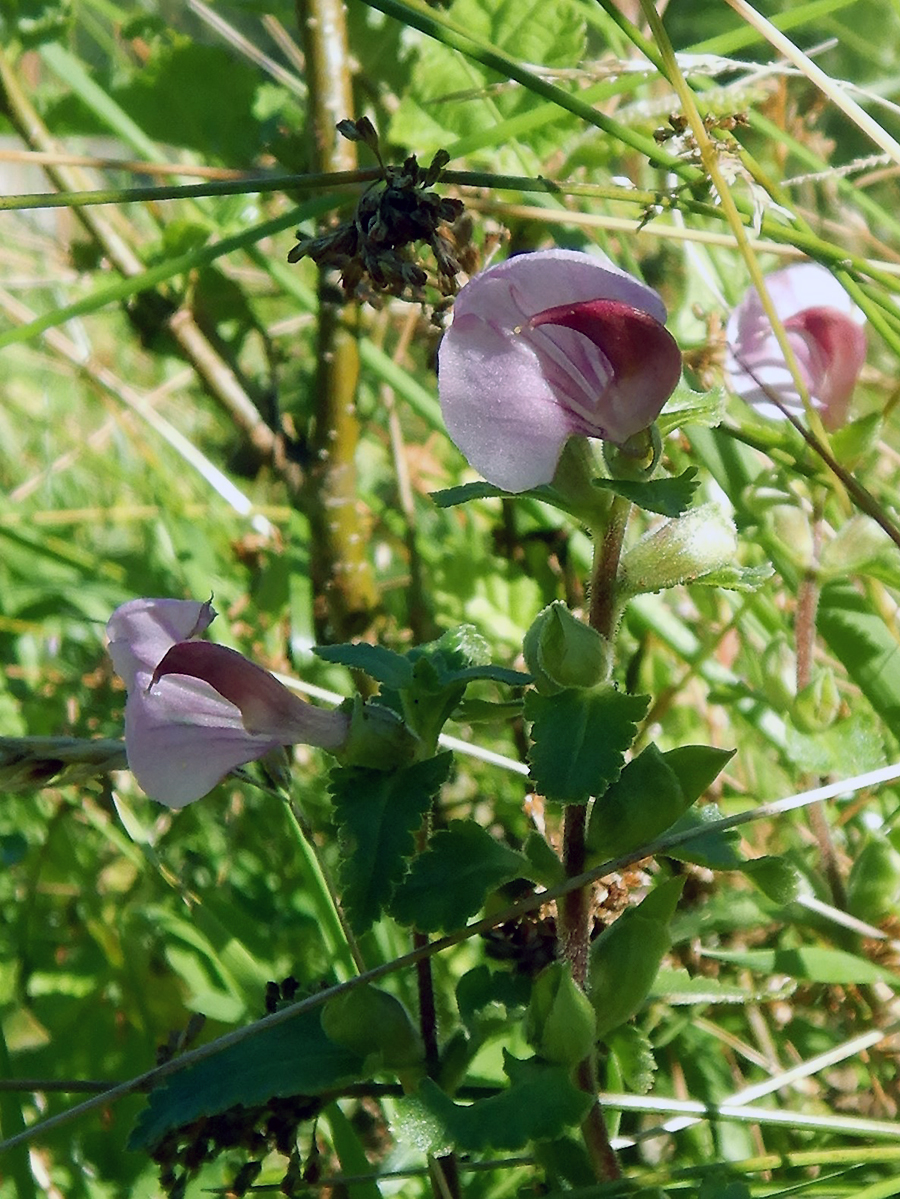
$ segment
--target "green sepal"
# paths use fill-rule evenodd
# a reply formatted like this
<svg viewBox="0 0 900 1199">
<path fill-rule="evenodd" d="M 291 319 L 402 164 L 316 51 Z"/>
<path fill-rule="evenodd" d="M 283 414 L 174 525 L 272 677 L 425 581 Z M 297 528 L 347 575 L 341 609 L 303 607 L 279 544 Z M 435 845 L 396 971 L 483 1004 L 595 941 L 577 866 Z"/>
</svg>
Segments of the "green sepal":
<svg viewBox="0 0 900 1199">
<path fill-rule="evenodd" d="M 556 1064 L 574 1066 L 588 1056 L 596 1041 L 596 1017 L 589 999 L 572 978 L 571 964 L 557 961 L 547 966 L 538 976 L 533 985 L 530 1003 L 526 1013 L 524 1029 L 528 1042 L 541 1057 Z"/>
<path fill-rule="evenodd" d="M 660 964 L 671 945 L 669 925 L 685 882 L 683 877 L 669 880 L 654 888 L 638 906 L 629 908 L 593 942 L 591 952 L 589 996 L 598 1017 L 597 1036 L 602 1039 L 605 1034 L 623 1024 L 635 1014 L 649 995 Z"/>
<path fill-rule="evenodd" d="M 621 693 L 610 684 L 588 691 L 570 689 L 553 696 L 544 696 L 533 690 L 526 695 L 524 716 L 532 722 L 531 775 L 539 791 L 550 800 L 567 803 L 585 803 L 593 795 L 600 795 L 619 775 L 624 764 L 625 754 L 636 736 L 638 723 L 646 713 L 650 697 Z"/>
<path fill-rule="evenodd" d="M 645 1094 L 651 1089 L 657 1065 L 650 1040 L 642 1031 L 633 1025 L 622 1025 L 606 1034 L 605 1038 L 607 1051 L 615 1058 L 618 1071 L 629 1091 L 638 1094 Z"/>
</svg>

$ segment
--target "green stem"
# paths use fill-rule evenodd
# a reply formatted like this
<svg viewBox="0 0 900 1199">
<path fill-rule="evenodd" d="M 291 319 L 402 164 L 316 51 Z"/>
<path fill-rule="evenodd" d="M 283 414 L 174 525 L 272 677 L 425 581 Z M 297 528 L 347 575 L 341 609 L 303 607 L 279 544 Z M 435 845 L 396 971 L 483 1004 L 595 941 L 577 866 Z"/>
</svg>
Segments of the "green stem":
<svg viewBox="0 0 900 1199">
<path fill-rule="evenodd" d="M 367 555 L 368 538 L 360 516 L 355 457 L 360 430 L 355 408 L 359 365 L 357 342 L 346 321 L 347 309 L 328 271 L 322 270 L 319 279 L 319 313 L 313 426 L 310 439 L 310 466 L 306 482 L 306 504 L 310 525 L 310 564 L 315 632 L 319 641 L 344 641 L 364 631 L 369 625 L 379 597 Z M 345 13 L 341 0 L 297 0 L 297 12 L 307 66 L 313 163 L 321 171 L 348 171 L 356 168 L 355 144 L 337 135 L 336 123 L 353 115 L 353 105 Z"/>
</svg>

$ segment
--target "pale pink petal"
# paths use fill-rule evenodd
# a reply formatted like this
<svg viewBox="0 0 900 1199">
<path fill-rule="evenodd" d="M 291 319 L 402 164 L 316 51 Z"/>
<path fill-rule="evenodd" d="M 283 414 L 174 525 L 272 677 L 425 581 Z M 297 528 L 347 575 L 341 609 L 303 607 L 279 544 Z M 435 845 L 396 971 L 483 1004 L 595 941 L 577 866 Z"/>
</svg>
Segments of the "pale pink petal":
<svg viewBox="0 0 900 1199">
<path fill-rule="evenodd" d="M 832 274 L 816 263 L 800 263 L 766 276 L 766 285 L 813 403 L 821 410 L 824 422 L 831 428 L 839 427 L 846 419 L 852 394 L 866 355 L 864 317 Z M 802 413 L 803 403 L 756 290 L 751 288 L 731 315 L 726 330 L 726 368 L 732 390 L 764 416 L 783 420 L 783 414 L 768 393 L 773 393 L 790 412 Z"/>
<path fill-rule="evenodd" d="M 647 427 L 654 421 L 679 381 L 682 366 L 681 353 L 672 335 L 656 318 L 621 301 L 603 299 L 545 310 L 531 319 L 532 327 L 565 326 L 591 342 L 608 362 L 609 383 L 602 395 L 598 394 L 595 408 L 596 414 L 583 432 L 620 444 Z"/>
<path fill-rule="evenodd" d="M 439 387 L 442 410 L 449 434 L 468 460 L 487 480 L 508 491 L 520 491 L 551 481 L 566 438 L 574 434 L 624 441 L 653 422 L 678 378 L 661 394 L 672 375 L 672 339 L 659 337 L 666 311 L 657 293 L 604 260 L 578 251 L 551 250 L 517 256 L 474 277 L 456 299 L 453 321 L 439 350 Z M 643 341 L 641 352 L 607 347 L 578 328 L 578 318 L 545 322 L 542 313 L 577 310 L 578 306 L 601 301 L 619 306 L 620 319 L 606 318 L 610 336 Z M 631 315 L 635 330 L 623 331 Z M 662 352 L 661 362 L 649 361 Z"/>
<path fill-rule="evenodd" d="M 448 433 L 472 466 L 498 487 L 511 492 L 523 491 L 551 480 L 565 439 L 577 429 L 569 412 L 557 403 L 556 397 L 542 371 L 536 353 L 524 338 L 511 337 L 473 314 L 455 318 L 441 345 L 439 378 L 442 409 Z"/>
<path fill-rule="evenodd" d="M 126 704 L 125 733 L 129 767 L 143 790 L 152 797 L 172 808 L 180 808 L 207 794 L 236 767 L 257 759 L 280 745 L 279 739 L 249 735 L 243 725 L 240 711 L 209 688 L 197 683 L 189 689 L 179 685 L 181 680 L 164 678 L 150 693 L 140 687 L 131 691 Z"/>
<path fill-rule="evenodd" d="M 150 686 L 151 691 L 166 676 L 189 676 L 206 682 L 220 695 L 240 710 L 243 726 L 247 733 L 287 745 L 301 742 L 333 750 L 345 741 L 349 726 L 349 716 L 344 712 L 316 708 L 287 689 L 267 671 L 231 648 L 203 641 L 184 641 L 172 647 L 155 669 Z"/>
<path fill-rule="evenodd" d="M 107 623 L 109 650 L 116 671 L 130 689 L 134 684 L 136 672 L 140 671 L 152 673 L 156 665 L 173 644 L 199 634 L 207 628 L 216 615 L 209 600 L 205 603 L 172 599 L 139 598 L 127 602 L 116 609 Z"/>
</svg>

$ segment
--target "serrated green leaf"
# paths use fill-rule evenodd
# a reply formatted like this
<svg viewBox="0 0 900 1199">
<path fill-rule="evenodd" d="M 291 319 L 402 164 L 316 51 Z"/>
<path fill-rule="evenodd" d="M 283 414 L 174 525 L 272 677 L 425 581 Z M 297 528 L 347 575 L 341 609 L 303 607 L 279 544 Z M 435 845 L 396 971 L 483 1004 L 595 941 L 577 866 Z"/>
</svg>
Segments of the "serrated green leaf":
<svg viewBox="0 0 900 1199">
<path fill-rule="evenodd" d="M 163 1086 L 152 1092 L 147 1107 L 141 1114 L 129 1140 L 131 1150 L 151 1149 L 169 1130 L 240 1104 L 247 1106 L 264 1103 L 273 1096 L 314 1095 L 357 1078 L 363 1063 L 360 1056 L 332 1043 L 323 1031 L 318 1010 L 312 1010 L 274 1027 L 262 1029 L 258 1034 L 170 1077 Z"/>
<path fill-rule="evenodd" d="M 634 1025 L 622 1025 L 606 1035 L 607 1051 L 614 1055 L 621 1075 L 629 1090 L 637 1094 L 646 1094 L 652 1086 L 657 1064 L 649 1038 Z"/>
<path fill-rule="evenodd" d="M 525 715 L 532 723 L 531 774 L 539 791 L 549 799 L 569 803 L 585 803 L 591 795 L 600 795 L 619 775 L 624 764 L 624 755 L 636 736 L 637 724 L 646 713 L 650 698 L 622 693 L 609 686 L 589 692 L 571 689 L 549 697 L 533 691 L 526 696 Z"/>
<path fill-rule="evenodd" d="M 356 767 L 337 768 L 330 776 L 330 786 L 340 838 L 343 861 L 341 867 L 342 900 L 348 918 L 357 933 L 367 930 L 389 902 L 395 886 L 406 870 L 406 861 L 414 852 L 414 831 L 418 828 L 434 797 L 448 775 L 452 758 L 448 752 L 390 773 Z"/>
<path fill-rule="evenodd" d="M 465 1105 L 455 1103 L 429 1079 L 424 1080 L 414 1094 L 397 1101 L 401 1135 L 409 1135 L 409 1128 L 417 1130 L 416 1146 L 438 1153 L 450 1146 L 461 1152 L 512 1151 L 524 1148 L 534 1141 L 551 1139 L 583 1121 L 592 1099 L 572 1083 L 569 1069 L 533 1059 L 521 1061 L 504 1052 L 504 1069 L 510 1080 L 510 1087 L 497 1095 Z M 422 1145 L 423 1129 L 429 1129 L 427 1146 Z"/>
<path fill-rule="evenodd" d="M 313 652 L 324 661 L 345 666 L 351 669 L 359 670 L 387 686 L 398 690 L 410 685 L 413 675 L 413 666 L 407 658 L 384 647 L 361 642 L 350 644 L 344 644 L 314 647 Z"/>
<path fill-rule="evenodd" d="M 678 778 L 656 746 L 652 744 L 646 747 L 639 756 L 625 765 L 619 777 L 593 805 L 586 833 L 586 844 L 591 851 L 605 859 L 613 859 L 653 840 L 677 821 L 693 801 L 684 795 Z"/>
<path fill-rule="evenodd" d="M 771 974 L 784 974 L 795 979 L 830 985 L 861 985 L 884 981 L 895 987 L 900 983 L 900 976 L 866 959 L 841 950 L 806 946 L 790 949 L 764 949 L 735 951 L 700 949 L 704 956 L 731 963 L 760 973 Z"/>
<path fill-rule="evenodd" d="M 678 517 L 687 510 L 698 486 L 698 469 L 692 466 L 678 476 L 651 480 L 645 482 L 596 478 L 593 486 L 611 491 L 645 510 L 671 517 Z"/>
<path fill-rule="evenodd" d="M 474 820 L 452 820 L 446 828 L 433 834 L 426 850 L 415 859 L 408 874 L 399 883 L 389 906 L 391 914 L 402 924 L 414 926 L 421 932 L 448 931 L 461 926 L 482 907 L 489 892 L 515 877 L 531 877 L 533 871 L 528 857 L 501 844 Z"/>
</svg>

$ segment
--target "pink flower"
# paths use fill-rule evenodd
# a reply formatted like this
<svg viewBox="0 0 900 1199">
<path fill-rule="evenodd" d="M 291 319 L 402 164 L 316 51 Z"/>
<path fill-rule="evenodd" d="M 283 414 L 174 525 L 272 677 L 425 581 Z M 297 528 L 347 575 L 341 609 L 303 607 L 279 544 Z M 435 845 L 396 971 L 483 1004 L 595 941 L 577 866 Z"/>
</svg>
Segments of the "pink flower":
<svg viewBox="0 0 900 1199">
<path fill-rule="evenodd" d="M 209 603 L 168 599 L 134 599 L 117 608 L 108 622 L 109 651 L 116 671 L 126 683 L 125 733 L 128 764 L 144 791 L 171 807 L 179 808 L 205 795 L 236 766 L 259 758 L 278 747 L 302 742 L 334 750 L 343 744 L 349 730 L 349 717 L 345 712 L 314 708 L 284 687 L 271 674 L 232 649 L 196 639 L 217 615 Z"/>
<path fill-rule="evenodd" d="M 680 378 L 681 359 L 677 344 L 665 328 L 666 309 L 656 292 L 600 257 L 576 251 L 557 249 L 518 255 L 475 276 L 458 294 L 452 323 L 439 350 L 439 394 L 447 430 L 468 461 L 496 486 L 515 493 L 551 481 L 564 444 L 570 435 L 594 437 L 620 444 L 652 424 Z"/>
<path fill-rule="evenodd" d="M 824 426 L 833 430 L 846 422 L 850 401 L 866 355 L 865 318 L 832 274 L 820 265 L 808 262 L 792 265 L 766 277 L 766 287 L 782 323 L 813 404 L 821 411 Z M 785 416 L 766 393 L 773 392 L 790 412 L 803 413 L 803 404 L 756 290 L 751 287 L 731 316 L 726 329 L 727 345 L 726 367 L 732 389 L 763 416 L 781 420 Z"/>
</svg>

